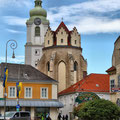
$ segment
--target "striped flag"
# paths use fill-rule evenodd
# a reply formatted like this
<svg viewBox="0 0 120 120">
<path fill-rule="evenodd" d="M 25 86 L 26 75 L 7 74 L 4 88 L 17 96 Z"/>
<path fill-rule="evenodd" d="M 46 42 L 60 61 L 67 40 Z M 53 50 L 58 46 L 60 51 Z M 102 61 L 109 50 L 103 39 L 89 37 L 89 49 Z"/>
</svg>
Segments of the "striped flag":
<svg viewBox="0 0 120 120">
<path fill-rule="evenodd" d="M 18 82 L 16 83 L 17 91 L 17 97 L 19 97 L 21 93 L 22 87 L 22 82 Z"/>
<path fill-rule="evenodd" d="M 8 69 L 9 68 L 5 67 L 4 76 L 3 87 L 7 87 L 6 86 L 8 75 Z"/>
</svg>

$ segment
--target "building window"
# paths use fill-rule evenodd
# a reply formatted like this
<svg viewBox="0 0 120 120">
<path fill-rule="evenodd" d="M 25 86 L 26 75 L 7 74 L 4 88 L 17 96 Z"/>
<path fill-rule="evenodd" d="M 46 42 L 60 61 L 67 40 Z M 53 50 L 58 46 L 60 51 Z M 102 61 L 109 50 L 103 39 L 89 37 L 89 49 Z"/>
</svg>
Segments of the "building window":
<svg viewBox="0 0 120 120">
<path fill-rule="evenodd" d="M 116 87 L 115 86 L 115 80 L 111 80 L 110 83 L 110 87 L 112 92 L 112 88 Z"/>
<path fill-rule="evenodd" d="M 35 55 L 40 55 L 40 50 L 39 49 L 35 49 Z"/>
<path fill-rule="evenodd" d="M 77 62 L 75 60 L 74 65 L 74 71 L 77 71 Z"/>
<path fill-rule="evenodd" d="M 118 86 L 120 89 L 120 74 L 118 77 Z"/>
<path fill-rule="evenodd" d="M 60 33 L 63 34 L 63 32 Z"/>
<path fill-rule="evenodd" d="M 63 43 L 63 39 L 61 39 L 61 43 Z"/>
<path fill-rule="evenodd" d="M 49 39 L 48 41 L 48 45 L 50 43 Z"/>
<path fill-rule="evenodd" d="M 50 62 L 48 62 L 47 65 L 47 70 L 50 71 Z"/>
<path fill-rule="evenodd" d="M 38 27 L 35 27 L 35 36 L 40 36 L 40 27 L 36 26 Z"/>
<path fill-rule="evenodd" d="M 32 88 L 30 87 L 26 87 L 25 90 L 25 98 L 32 98 Z"/>
<path fill-rule="evenodd" d="M 77 44 L 77 40 L 75 40 L 75 44 Z"/>
<path fill-rule="evenodd" d="M 8 94 L 9 98 L 16 98 L 16 87 L 9 87 L 9 96 Z"/>
<path fill-rule="evenodd" d="M 44 99 L 48 98 L 48 88 L 41 88 L 41 98 L 46 98 Z"/>
</svg>

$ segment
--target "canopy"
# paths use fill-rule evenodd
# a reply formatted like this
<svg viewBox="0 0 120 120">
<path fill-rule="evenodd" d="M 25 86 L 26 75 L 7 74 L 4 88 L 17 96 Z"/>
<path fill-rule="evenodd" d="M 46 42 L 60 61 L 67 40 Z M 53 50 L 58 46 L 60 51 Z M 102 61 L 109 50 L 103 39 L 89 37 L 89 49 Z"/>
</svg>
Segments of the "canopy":
<svg viewBox="0 0 120 120">
<path fill-rule="evenodd" d="M 56 100 L 24 100 L 20 99 L 19 102 L 20 106 L 23 107 L 53 107 L 62 108 L 63 106 L 64 105 L 60 102 Z M 6 100 L 6 106 L 16 106 L 17 105 L 17 101 L 15 100 Z M 0 106 L 2 106 L 3 108 L 4 104 L 4 100 L 0 100 Z"/>
</svg>

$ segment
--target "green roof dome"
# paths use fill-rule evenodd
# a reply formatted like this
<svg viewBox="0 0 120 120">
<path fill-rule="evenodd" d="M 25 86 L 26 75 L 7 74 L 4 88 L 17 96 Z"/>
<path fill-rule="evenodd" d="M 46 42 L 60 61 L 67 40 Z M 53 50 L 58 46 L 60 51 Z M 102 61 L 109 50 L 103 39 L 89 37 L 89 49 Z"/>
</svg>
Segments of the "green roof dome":
<svg viewBox="0 0 120 120">
<path fill-rule="evenodd" d="M 40 0 L 35 0 L 35 9 L 34 7 L 31 11 L 30 9 L 30 16 L 29 20 L 27 20 L 26 24 L 32 24 L 33 23 L 35 18 L 40 18 L 42 23 L 45 24 L 49 24 L 49 20 L 45 19 L 47 18 L 47 11 L 42 8 L 42 1 Z"/>
<path fill-rule="evenodd" d="M 47 17 L 47 13 L 46 10 L 45 10 L 41 7 L 40 6 L 36 6 L 35 8 L 30 11 L 30 17 L 35 16 L 40 16 Z"/>
<path fill-rule="evenodd" d="M 35 16 L 40 16 L 47 17 L 47 14 L 46 9 L 45 11 L 42 7 L 42 1 L 40 0 L 35 0 L 35 8 L 30 11 L 30 17 Z"/>
</svg>

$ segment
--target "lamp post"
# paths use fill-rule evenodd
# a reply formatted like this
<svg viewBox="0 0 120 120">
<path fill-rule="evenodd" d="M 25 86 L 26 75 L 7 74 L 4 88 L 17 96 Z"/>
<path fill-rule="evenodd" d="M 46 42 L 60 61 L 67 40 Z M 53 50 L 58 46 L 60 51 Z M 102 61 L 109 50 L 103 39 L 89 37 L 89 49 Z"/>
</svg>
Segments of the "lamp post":
<svg viewBox="0 0 120 120">
<path fill-rule="evenodd" d="M 6 44 L 6 55 L 5 64 L 5 68 L 7 68 L 7 47 L 9 42 L 11 42 L 10 46 L 13 51 L 12 59 L 13 58 L 15 58 L 14 49 L 18 48 L 17 47 L 17 42 L 14 40 L 8 40 Z M 6 97 L 7 95 L 6 90 L 6 86 L 3 88 L 5 89 L 4 96 L 4 120 L 6 120 L 5 114 L 6 110 Z"/>
</svg>

